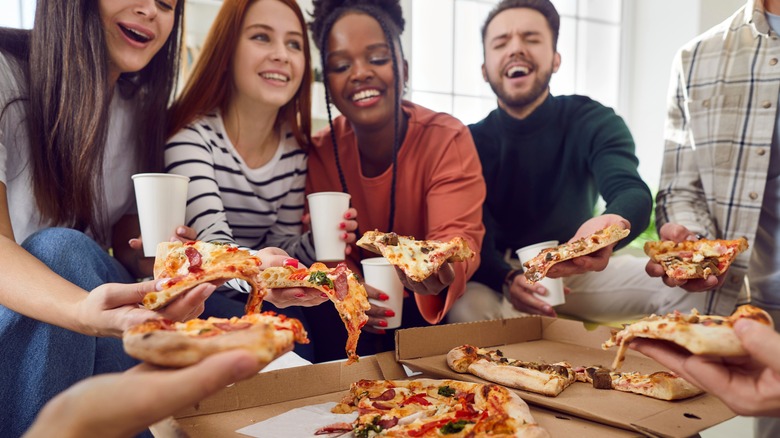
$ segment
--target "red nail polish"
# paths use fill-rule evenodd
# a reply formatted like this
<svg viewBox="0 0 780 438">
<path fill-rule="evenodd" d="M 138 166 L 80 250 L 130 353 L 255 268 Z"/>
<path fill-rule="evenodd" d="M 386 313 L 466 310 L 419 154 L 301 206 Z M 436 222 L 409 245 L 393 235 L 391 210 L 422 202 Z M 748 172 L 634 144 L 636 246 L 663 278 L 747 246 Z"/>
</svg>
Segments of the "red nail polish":
<svg viewBox="0 0 780 438">
<path fill-rule="evenodd" d="M 388 324 L 387 321 L 383 320 L 379 320 L 378 323 L 379 326 L 383 327 L 387 327 Z"/>
<path fill-rule="evenodd" d="M 380 293 L 379 295 L 379 299 L 385 301 L 389 299 L 389 297 L 388 295 L 384 293 Z"/>
<path fill-rule="evenodd" d="M 321 293 L 321 297 L 326 298 L 328 298 L 328 295 L 325 293 Z"/>
<path fill-rule="evenodd" d="M 295 268 L 297 268 L 299 265 L 299 261 L 296 259 L 292 258 L 288 258 L 284 260 L 283 265 L 284 266 L 289 266 Z"/>
<path fill-rule="evenodd" d="M 350 213 L 345 213 L 344 216 L 345 219 L 350 219 L 351 216 Z"/>
<path fill-rule="evenodd" d="M 345 239 L 349 236 L 348 235 L 347 233 L 343 233 L 342 236 L 343 239 Z"/>
<path fill-rule="evenodd" d="M 392 310 L 386 310 L 385 312 L 385 316 L 390 317 L 391 317 L 395 316 L 395 312 Z"/>
<path fill-rule="evenodd" d="M 305 297 L 305 293 L 298 293 L 294 295 L 296 298 L 301 298 Z"/>
<path fill-rule="evenodd" d="M 346 224 L 343 222 L 342 221 L 339 225 L 340 230 L 341 229 L 345 229 L 346 228 Z"/>
</svg>

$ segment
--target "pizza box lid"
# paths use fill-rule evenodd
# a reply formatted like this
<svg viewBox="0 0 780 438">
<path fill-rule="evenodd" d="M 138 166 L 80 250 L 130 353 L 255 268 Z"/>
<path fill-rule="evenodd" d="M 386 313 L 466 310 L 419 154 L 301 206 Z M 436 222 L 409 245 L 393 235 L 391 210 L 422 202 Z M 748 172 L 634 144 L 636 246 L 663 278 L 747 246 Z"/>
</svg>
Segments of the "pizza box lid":
<svg viewBox="0 0 780 438">
<path fill-rule="evenodd" d="M 446 355 L 450 349 L 465 344 L 486 348 L 499 347 L 506 357 L 528 361 L 545 362 L 567 361 L 575 366 L 611 365 L 617 349 L 602 350 L 601 344 L 611 336 L 611 327 L 600 326 L 593 330 L 587 330 L 582 322 L 538 316 L 527 317 L 398 330 L 396 334 L 396 359 L 411 368 L 433 376 L 479 382 L 486 382 L 473 375 L 454 372 L 446 364 Z M 714 396 L 703 394 L 686 400 L 665 401 L 625 392 L 609 390 L 597 390 L 587 383 L 575 382 L 555 398 L 520 390 L 515 391 L 529 404 L 545 408 L 560 414 L 586 419 L 649 436 L 674 437 L 688 437 L 736 416 L 729 408 Z M 629 351 L 621 370 L 648 373 L 665 370 L 660 364 L 634 351 Z"/>
<path fill-rule="evenodd" d="M 371 356 L 362 357 L 359 362 L 348 366 L 343 362 L 317 364 L 262 373 L 250 379 L 237 383 L 202 401 L 197 405 L 176 413 L 175 419 L 169 419 L 154 425 L 151 429 L 154 436 L 159 438 L 202 437 L 245 437 L 235 431 L 256 422 L 265 420 L 295 408 L 332 401 L 340 401 L 346 393 L 351 383 L 360 379 L 401 379 L 423 377 L 424 375 L 409 377 L 403 367 L 396 361 L 394 351 Z M 536 421 L 548 430 L 553 437 L 577 436 L 581 438 L 620 438 L 641 435 L 569 415 L 564 415 L 542 407 L 531 406 L 531 411 Z"/>
</svg>

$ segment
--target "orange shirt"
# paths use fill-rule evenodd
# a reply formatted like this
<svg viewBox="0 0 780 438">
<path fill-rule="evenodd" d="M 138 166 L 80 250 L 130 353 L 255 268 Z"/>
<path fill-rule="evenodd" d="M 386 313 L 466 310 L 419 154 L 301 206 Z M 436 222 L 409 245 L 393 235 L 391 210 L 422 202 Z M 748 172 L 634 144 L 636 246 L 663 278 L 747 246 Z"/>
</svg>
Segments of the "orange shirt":
<svg viewBox="0 0 780 438">
<path fill-rule="evenodd" d="M 409 117 L 406 137 L 400 147 L 397 159 L 396 204 L 394 232 L 420 239 L 448 240 L 456 236 L 462 236 L 478 256 L 470 261 L 452 264 L 457 276 L 446 293 L 435 296 L 415 295 L 418 307 L 425 320 L 432 324 L 438 323 L 457 299 L 464 293 L 466 283 L 479 266 L 479 254 L 484 234 L 482 219 L 482 206 L 486 192 L 480 161 L 468 128 L 448 114 L 438 113 L 409 102 L 403 102 L 403 109 Z M 345 117 L 339 116 L 334 122 L 340 161 L 351 198 L 351 204 L 358 212 L 358 223 L 361 231 L 372 230 L 388 231 L 392 174 L 392 166 L 380 175 L 369 179 L 362 174 L 356 137 Z M 342 190 L 336 167 L 329 127 L 314 135 L 314 146 L 309 153 L 306 193 Z M 373 256 L 354 247 L 347 261 L 353 271 L 360 272 L 360 258 Z"/>
</svg>

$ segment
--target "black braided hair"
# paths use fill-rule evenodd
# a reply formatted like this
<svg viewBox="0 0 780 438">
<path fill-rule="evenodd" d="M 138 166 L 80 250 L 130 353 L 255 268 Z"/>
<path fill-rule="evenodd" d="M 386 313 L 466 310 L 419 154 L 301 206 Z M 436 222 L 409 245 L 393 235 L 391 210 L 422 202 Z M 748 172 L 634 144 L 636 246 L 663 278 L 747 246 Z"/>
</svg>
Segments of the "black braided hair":
<svg viewBox="0 0 780 438">
<path fill-rule="evenodd" d="M 394 86 L 395 90 L 394 101 L 394 129 L 392 175 L 389 220 L 387 232 L 393 232 L 396 201 L 397 157 L 400 146 L 399 117 L 402 90 L 400 86 L 399 69 L 399 62 L 395 49 L 396 39 L 403 57 L 403 50 L 400 41 L 400 35 L 403 31 L 405 25 L 399 0 L 313 0 L 314 9 L 312 13 L 313 21 L 309 24 L 315 44 L 320 51 L 321 57 L 321 65 L 324 72 L 326 105 L 336 167 L 343 192 L 348 193 L 347 183 L 341 166 L 330 104 L 330 93 L 327 84 L 327 40 L 335 22 L 347 12 L 356 11 L 363 13 L 375 19 L 381 27 L 389 46 L 394 74 Z"/>
</svg>

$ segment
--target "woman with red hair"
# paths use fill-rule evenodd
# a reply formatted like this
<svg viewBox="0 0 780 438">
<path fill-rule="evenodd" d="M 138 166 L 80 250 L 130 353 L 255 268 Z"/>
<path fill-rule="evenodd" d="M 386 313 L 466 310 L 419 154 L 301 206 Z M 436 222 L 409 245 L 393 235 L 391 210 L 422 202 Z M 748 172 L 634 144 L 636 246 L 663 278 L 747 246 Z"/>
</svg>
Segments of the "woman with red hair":
<svg viewBox="0 0 780 438">
<path fill-rule="evenodd" d="M 302 234 L 305 180 L 307 169 L 307 149 L 310 143 L 312 74 L 309 41 L 302 12 L 294 0 L 226 0 L 217 15 L 192 74 L 179 98 L 170 109 L 170 136 L 165 151 L 166 171 L 190 177 L 185 231 L 178 235 L 194 237 L 198 240 L 234 244 L 254 250 L 278 246 L 307 265 L 314 262 L 314 248 L 310 233 Z M 230 290 L 235 301 L 217 295 L 207 303 L 206 314 L 225 316 L 242 312 L 244 298 Z M 349 210 L 342 226 L 345 240 L 354 241 L 355 237 L 350 231 L 356 229 L 356 211 Z M 318 294 L 314 297 L 295 297 L 280 306 L 292 304 L 319 304 L 323 299 Z M 233 280 L 228 286 L 243 291 L 241 283 Z"/>
</svg>

